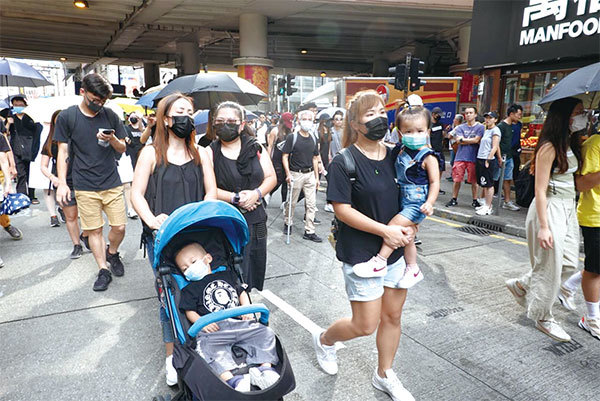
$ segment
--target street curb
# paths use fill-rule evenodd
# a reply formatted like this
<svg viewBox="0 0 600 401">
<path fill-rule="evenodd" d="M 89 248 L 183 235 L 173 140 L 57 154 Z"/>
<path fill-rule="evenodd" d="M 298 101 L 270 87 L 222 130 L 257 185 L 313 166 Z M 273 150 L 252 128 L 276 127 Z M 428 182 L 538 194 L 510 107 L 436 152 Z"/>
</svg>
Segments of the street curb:
<svg viewBox="0 0 600 401">
<path fill-rule="evenodd" d="M 498 216 L 486 216 L 470 215 L 444 208 L 434 207 L 434 215 L 438 217 L 476 226 L 522 238 L 526 238 L 526 232 L 525 228 L 506 223 Z"/>
</svg>

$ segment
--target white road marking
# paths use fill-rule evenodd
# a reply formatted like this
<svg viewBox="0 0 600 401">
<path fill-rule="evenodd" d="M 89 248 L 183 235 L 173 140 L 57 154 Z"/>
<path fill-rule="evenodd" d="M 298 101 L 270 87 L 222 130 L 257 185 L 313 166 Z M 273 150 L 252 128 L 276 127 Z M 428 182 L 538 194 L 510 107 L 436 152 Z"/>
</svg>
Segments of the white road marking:
<svg viewBox="0 0 600 401">
<path fill-rule="evenodd" d="M 279 309 L 285 313 L 297 323 L 312 334 L 324 330 L 319 326 L 295 308 L 269 290 L 258 291 L 258 293 L 273 304 Z M 336 342 L 336 351 L 346 347 L 340 342 Z"/>
</svg>

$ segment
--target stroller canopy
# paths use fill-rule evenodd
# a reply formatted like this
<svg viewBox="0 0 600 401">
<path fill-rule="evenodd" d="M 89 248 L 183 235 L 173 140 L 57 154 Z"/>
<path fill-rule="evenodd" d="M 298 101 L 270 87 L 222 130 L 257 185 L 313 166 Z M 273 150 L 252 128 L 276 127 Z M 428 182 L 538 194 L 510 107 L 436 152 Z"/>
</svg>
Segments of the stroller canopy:
<svg viewBox="0 0 600 401">
<path fill-rule="evenodd" d="M 249 239 L 249 233 L 247 224 L 245 219 L 238 209 L 223 201 L 218 201 L 208 200 L 184 205 L 175 210 L 165 221 L 161 226 L 155 239 L 154 256 L 154 268 L 157 268 L 160 263 L 160 257 L 161 253 L 173 238 L 180 233 L 192 231 L 196 229 L 213 228 L 221 229 L 230 243 L 233 249 L 237 254 L 241 254 L 243 248 L 247 243 Z"/>
</svg>

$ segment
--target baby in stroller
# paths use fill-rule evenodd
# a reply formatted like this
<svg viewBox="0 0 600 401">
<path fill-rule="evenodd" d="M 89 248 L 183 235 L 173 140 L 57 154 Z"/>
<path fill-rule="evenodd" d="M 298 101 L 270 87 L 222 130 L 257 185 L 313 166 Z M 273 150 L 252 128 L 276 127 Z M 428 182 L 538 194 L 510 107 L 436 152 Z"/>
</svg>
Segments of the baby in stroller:
<svg viewBox="0 0 600 401">
<path fill-rule="evenodd" d="M 249 392 L 252 384 L 262 389 L 268 388 L 279 380 L 279 375 L 272 367 L 280 362 L 277 354 L 275 334 L 270 328 L 256 321 L 253 314 L 243 315 L 241 319 L 231 318 L 207 325 L 196 336 L 196 350 L 206 361 L 212 370 L 231 387 L 240 392 Z M 222 267 L 212 270 L 211 265 L 213 258 L 200 243 L 192 241 L 183 244 L 174 254 L 174 260 L 177 267 L 190 282 L 182 291 L 179 308 L 193 325 L 201 316 L 221 310 L 250 304 L 250 299 L 232 270 Z M 239 367 L 234 358 L 233 347 L 241 348 L 247 353 L 246 364 L 251 367 L 246 375 L 235 375 L 231 372 Z"/>
</svg>

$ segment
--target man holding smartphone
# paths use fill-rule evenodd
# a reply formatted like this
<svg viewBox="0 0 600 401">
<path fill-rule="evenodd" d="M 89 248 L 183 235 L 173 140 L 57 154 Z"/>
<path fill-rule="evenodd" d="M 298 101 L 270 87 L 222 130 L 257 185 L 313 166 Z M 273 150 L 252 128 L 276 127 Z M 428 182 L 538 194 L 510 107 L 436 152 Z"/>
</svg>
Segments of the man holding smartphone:
<svg viewBox="0 0 600 401">
<path fill-rule="evenodd" d="M 126 218 L 122 184 L 118 174 L 116 161 L 125 150 L 126 146 L 124 140 L 126 132 L 118 116 L 111 110 L 103 106 L 112 93 L 112 86 L 100 74 L 90 73 L 83 78 L 80 93 L 83 98 L 81 104 L 70 107 L 60 113 L 57 119 L 54 135 L 59 144 L 57 163 L 59 182 L 56 194 L 58 202 L 64 205 L 72 205 L 76 202 L 84 235 L 88 237 L 89 245 L 100 270 L 93 287 L 94 291 L 102 291 L 107 289 L 113 274 L 121 277 L 125 272 L 118 250 L 125 234 Z M 110 227 L 107 247 L 103 235 L 104 221 L 102 211 L 107 215 Z M 72 189 L 67 182 L 67 163 L 72 163 Z"/>
</svg>

